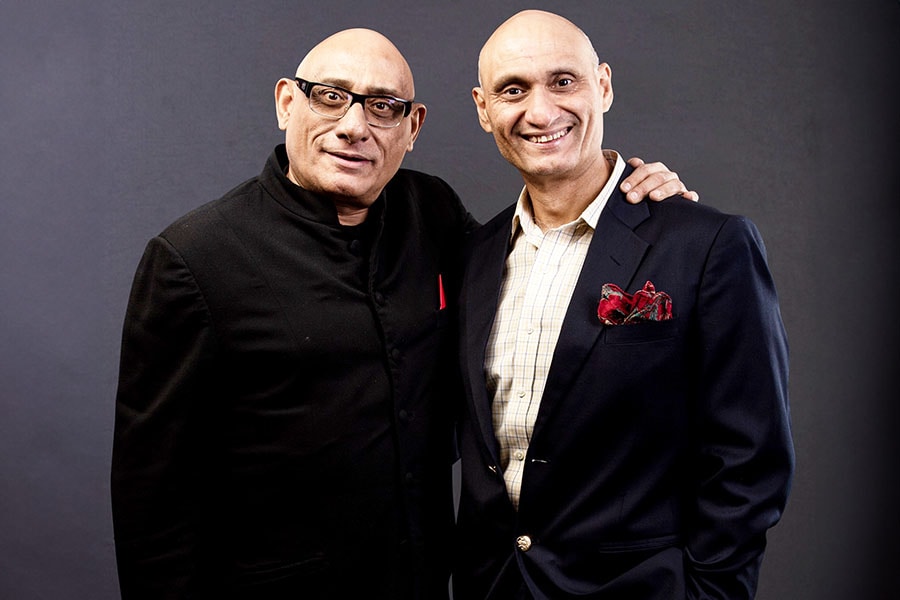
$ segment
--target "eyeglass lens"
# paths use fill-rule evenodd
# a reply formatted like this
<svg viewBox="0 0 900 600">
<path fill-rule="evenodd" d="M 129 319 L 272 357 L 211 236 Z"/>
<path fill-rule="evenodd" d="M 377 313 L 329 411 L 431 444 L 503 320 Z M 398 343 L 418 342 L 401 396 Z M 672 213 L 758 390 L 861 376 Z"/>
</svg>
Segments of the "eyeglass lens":
<svg viewBox="0 0 900 600">
<path fill-rule="evenodd" d="M 321 115 L 338 118 L 343 117 L 348 111 L 354 100 L 354 96 L 342 89 L 319 84 L 315 84 L 310 91 L 309 96 L 310 108 Z M 365 97 L 362 102 L 369 124 L 383 126 L 395 126 L 401 121 L 404 115 L 405 107 L 404 103 L 392 98 L 383 96 Z"/>
</svg>

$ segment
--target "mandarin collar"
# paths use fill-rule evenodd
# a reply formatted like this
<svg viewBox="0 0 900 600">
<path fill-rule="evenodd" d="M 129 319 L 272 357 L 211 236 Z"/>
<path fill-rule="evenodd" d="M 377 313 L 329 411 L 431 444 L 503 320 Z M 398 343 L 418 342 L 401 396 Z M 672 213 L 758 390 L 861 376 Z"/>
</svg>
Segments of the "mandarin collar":
<svg viewBox="0 0 900 600">
<path fill-rule="evenodd" d="M 292 182 L 287 176 L 288 161 L 285 144 L 277 145 L 267 160 L 259 179 L 262 186 L 272 197 L 278 203 L 287 210 L 305 219 L 335 227 L 344 227 L 339 222 L 335 205 L 329 198 L 309 191 Z M 370 208 L 365 222 L 375 219 L 380 219 L 385 194 L 383 190 L 375 202 Z"/>
</svg>

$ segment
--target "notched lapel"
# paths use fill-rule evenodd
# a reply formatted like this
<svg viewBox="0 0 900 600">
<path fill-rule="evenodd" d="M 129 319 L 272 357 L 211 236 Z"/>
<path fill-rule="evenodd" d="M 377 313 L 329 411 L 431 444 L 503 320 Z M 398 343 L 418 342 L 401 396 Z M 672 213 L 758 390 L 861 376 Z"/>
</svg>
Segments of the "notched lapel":
<svg viewBox="0 0 900 600">
<path fill-rule="evenodd" d="M 629 204 L 618 189 L 611 197 L 600 217 L 561 329 L 535 425 L 534 436 L 538 436 L 541 428 L 554 408 L 567 393 L 598 339 L 603 328 L 597 316 L 597 308 L 603 284 L 611 282 L 630 289 L 633 278 L 650 244 L 633 232 L 634 228 L 649 217 L 649 209 L 645 202 L 635 205 Z"/>
<path fill-rule="evenodd" d="M 462 348 L 467 358 L 466 362 L 468 390 L 486 447 L 490 448 L 495 464 L 499 464 L 499 451 L 493 429 L 491 402 L 485 387 L 484 366 L 486 347 L 498 305 L 504 267 L 509 243 L 511 222 L 513 210 L 507 210 L 475 233 L 470 249 L 464 283 L 464 304 L 461 309 L 465 320 L 461 322 Z"/>
</svg>

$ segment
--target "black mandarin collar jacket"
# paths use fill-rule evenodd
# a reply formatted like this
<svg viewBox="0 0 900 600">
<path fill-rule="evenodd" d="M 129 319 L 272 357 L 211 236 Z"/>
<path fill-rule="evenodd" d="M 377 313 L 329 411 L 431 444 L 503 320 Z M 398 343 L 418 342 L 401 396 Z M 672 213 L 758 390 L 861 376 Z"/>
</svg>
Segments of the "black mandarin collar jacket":
<svg viewBox="0 0 900 600">
<path fill-rule="evenodd" d="M 112 473 L 114 524 L 123 600 L 186 594 L 201 598 L 445 598 L 448 572 L 445 546 L 452 525 L 451 464 L 453 458 L 451 405 L 456 399 L 454 334 L 450 314 L 458 280 L 459 247 L 464 233 L 475 225 L 450 187 L 438 178 L 401 169 L 386 187 L 363 227 L 342 227 L 329 200 L 303 190 L 286 179 L 286 153 L 281 146 L 273 152 L 261 174 L 181 218 L 149 242 L 135 276 L 123 336 Z"/>
</svg>

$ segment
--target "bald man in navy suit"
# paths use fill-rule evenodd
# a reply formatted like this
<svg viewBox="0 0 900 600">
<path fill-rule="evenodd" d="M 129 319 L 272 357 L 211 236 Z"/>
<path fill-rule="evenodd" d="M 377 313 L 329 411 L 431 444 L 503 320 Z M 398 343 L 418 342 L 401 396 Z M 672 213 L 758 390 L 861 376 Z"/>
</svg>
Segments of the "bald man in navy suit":
<svg viewBox="0 0 900 600">
<path fill-rule="evenodd" d="M 481 126 L 493 135 L 501 154 L 521 172 L 525 185 L 518 201 L 471 236 L 460 302 L 460 350 L 466 397 L 459 433 L 463 480 L 453 587 L 459 600 L 560 599 L 571 598 L 604 600 L 753 599 L 768 531 L 778 521 L 786 503 L 794 462 L 788 411 L 788 349 L 774 286 L 759 233 L 749 220 L 678 198 L 659 203 L 628 204 L 618 184 L 630 171 L 617 153 L 603 148 L 603 117 L 613 100 L 610 66 L 600 62 L 588 37 L 572 23 L 548 12 L 526 11 L 507 20 L 489 39 L 479 57 L 479 85 L 473 91 Z"/>
</svg>

